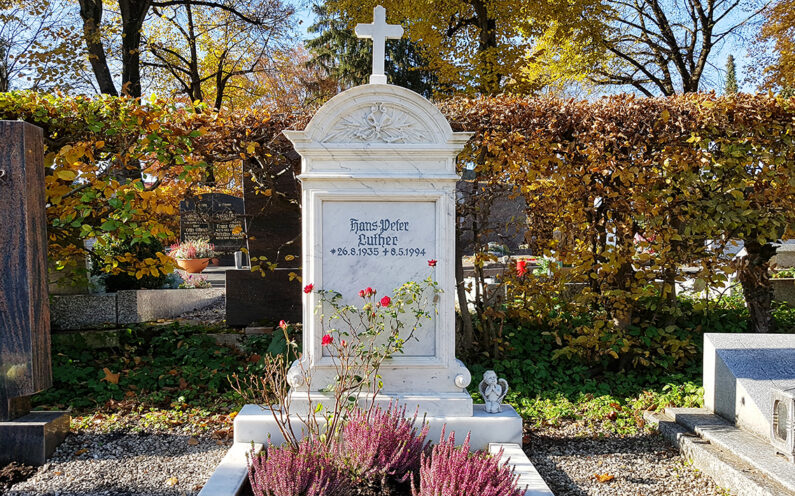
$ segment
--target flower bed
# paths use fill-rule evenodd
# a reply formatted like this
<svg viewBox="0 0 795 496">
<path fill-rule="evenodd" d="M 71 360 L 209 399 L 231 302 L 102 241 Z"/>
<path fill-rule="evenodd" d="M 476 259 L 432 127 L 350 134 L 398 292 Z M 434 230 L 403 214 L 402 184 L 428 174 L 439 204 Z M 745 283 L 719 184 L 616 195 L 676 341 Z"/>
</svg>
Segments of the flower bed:
<svg viewBox="0 0 795 496">
<path fill-rule="evenodd" d="M 357 409 L 351 411 L 334 443 L 325 443 L 313 437 L 304 438 L 297 446 L 270 447 L 260 453 L 251 452 L 249 467 L 249 480 L 253 496 L 373 496 L 380 495 L 403 496 L 434 496 L 440 494 L 494 496 L 521 496 L 525 492 L 517 487 L 517 477 L 512 469 L 500 461 L 501 453 L 495 456 L 479 451 L 470 454 L 469 435 L 461 446 L 456 447 L 453 433 L 447 438 L 443 432 L 439 443 L 432 447 L 427 439 L 427 425 L 419 430 L 415 427 L 416 417 L 406 419 L 405 408 L 391 407 L 386 410 L 375 409 L 369 412 Z"/>
</svg>

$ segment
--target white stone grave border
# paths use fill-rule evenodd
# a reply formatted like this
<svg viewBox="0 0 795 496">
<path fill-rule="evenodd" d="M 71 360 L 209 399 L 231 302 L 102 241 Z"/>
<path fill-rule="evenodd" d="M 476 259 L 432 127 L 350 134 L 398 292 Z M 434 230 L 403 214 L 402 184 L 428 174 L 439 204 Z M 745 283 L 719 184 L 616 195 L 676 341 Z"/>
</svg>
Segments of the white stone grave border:
<svg viewBox="0 0 795 496">
<path fill-rule="evenodd" d="M 250 443 L 236 442 L 229 450 L 210 478 L 199 493 L 199 496 L 239 496 L 247 486 L 248 468 L 246 456 L 253 450 L 258 454 L 265 446 L 259 443 L 254 444 Z M 502 448 L 503 452 L 501 460 L 505 460 L 518 477 L 518 486 L 525 489 L 524 496 L 555 496 L 522 449 L 520 445 L 515 443 L 490 443 L 487 448 L 488 452 L 495 456 Z"/>
</svg>

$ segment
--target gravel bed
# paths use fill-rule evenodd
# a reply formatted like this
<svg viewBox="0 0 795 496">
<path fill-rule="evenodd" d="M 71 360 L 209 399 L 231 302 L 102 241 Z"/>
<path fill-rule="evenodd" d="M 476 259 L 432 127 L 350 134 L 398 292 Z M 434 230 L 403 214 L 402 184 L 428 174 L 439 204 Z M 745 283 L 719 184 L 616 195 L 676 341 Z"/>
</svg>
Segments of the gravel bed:
<svg viewBox="0 0 795 496">
<path fill-rule="evenodd" d="M 70 434 L 46 465 L 38 469 L 35 475 L 25 481 L 15 484 L 6 494 L 10 496 L 45 495 L 117 496 L 134 495 L 192 495 L 197 494 L 231 445 L 231 441 L 221 441 L 205 436 L 193 436 L 182 433 L 134 433 L 122 431 L 107 433 L 89 433 Z"/>
<path fill-rule="evenodd" d="M 556 496 L 608 495 L 613 496 L 632 495 L 701 496 L 730 494 L 715 485 L 712 479 L 687 464 L 677 450 L 654 431 L 627 437 L 621 437 L 593 426 L 586 427 L 575 421 L 569 421 L 557 426 L 532 429 L 530 436 L 531 447 L 524 449 L 539 473 Z"/>
<path fill-rule="evenodd" d="M 126 428 L 107 433 L 86 431 L 69 435 L 46 465 L 38 469 L 33 477 L 12 486 L 7 494 L 11 496 L 38 495 L 124 496 L 129 495 L 161 496 L 197 494 L 231 445 L 231 439 L 220 440 L 210 435 L 192 435 L 189 427 L 175 428 L 167 432 L 153 431 L 135 432 Z M 530 431 L 526 453 L 556 496 L 616 495 L 725 496 L 728 492 L 716 486 L 712 480 L 687 464 L 676 449 L 654 431 L 626 437 L 616 435 L 601 427 L 579 421 L 564 421 L 557 425 L 537 428 Z"/>
</svg>

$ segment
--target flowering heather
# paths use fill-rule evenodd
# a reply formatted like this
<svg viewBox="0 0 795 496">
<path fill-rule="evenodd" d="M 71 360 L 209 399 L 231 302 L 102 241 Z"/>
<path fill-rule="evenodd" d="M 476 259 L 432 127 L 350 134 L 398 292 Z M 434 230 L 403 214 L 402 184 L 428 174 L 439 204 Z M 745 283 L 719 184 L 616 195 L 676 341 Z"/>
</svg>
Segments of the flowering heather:
<svg viewBox="0 0 795 496">
<path fill-rule="evenodd" d="M 169 256 L 176 259 L 193 259 L 210 258 L 216 255 L 215 246 L 206 239 L 197 239 L 195 240 L 187 240 L 177 244 L 173 244 L 169 250 Z"/>
<path fill-rule="evenodd" d="M 377 408 L 369 412 L 359 409 L 353 409 L 342 432 L 344 454 L 348 457 L 351 470 L 355 477 L 369 480 L 391 476 L 401 482 L 405 481 L 412 472 L 418 473 L 421 457 L 430 443 L 425 441 L 428 430 L 427 424 L 418 432 L 414 425 L 418 414 L 411 419 L 405 418 L 406 408 L 391 405 L 385 410 Z"/>
<path fill-rule="evenodd" d="M 337 465 L 333 456 L 324 445 L 308 438 L 299 444 L 297 450 L 289 446 L 279 447 L 269 447 L 264 455 L 252 454 L 249 464 L 249 479 L 254 496 L 338 496 L 343 494 L 348 483 L 344 470 Z"/>
<path fill-rule="evenodd" d="M 455 448 L 454 432 L 445 441 L 443 429 L 440 443 L 434 446 L 430 455 L 423 454 L 420 469 L 419 488 L 412 486 L 412 496 L 423 496 L 471 495 L 486 496 L 523 496 L 524 491 L 518 488 L 513 470 L 499 462 L 500 456 L 493 457 L 483 452 L 469 453 L 469 433 L 461 447 Z"/>
</svg>

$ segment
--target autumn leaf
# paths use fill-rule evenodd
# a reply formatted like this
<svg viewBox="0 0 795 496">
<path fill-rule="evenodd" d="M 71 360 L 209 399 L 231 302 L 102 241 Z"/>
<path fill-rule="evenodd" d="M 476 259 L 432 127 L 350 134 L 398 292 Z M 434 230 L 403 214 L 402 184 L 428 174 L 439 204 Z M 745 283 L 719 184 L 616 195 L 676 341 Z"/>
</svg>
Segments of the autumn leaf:
<svg viewBox="0 0 795 496">
<path fill-rule="evenodd" d="M 105 380 L 113 384 L 118 384 L 120 376 L 120 373 L 113 373 L 109 368 L 105 367 L 103 371 L 105 375 L 101 380 Z"/>
<path fill-rule="evenodd" d="M 595 479 L 600 483 L 605 483 L 614 480 L 615 476 L 608 474 L 594 474 Z"/>
<path fill-rule="evenodd" d="M 178 478 L 174 476 L 175 477 L 171 477 L 166 480 L 166 484 L 171 487 L 172 487 L 178 484 Z"/>
</svg>

